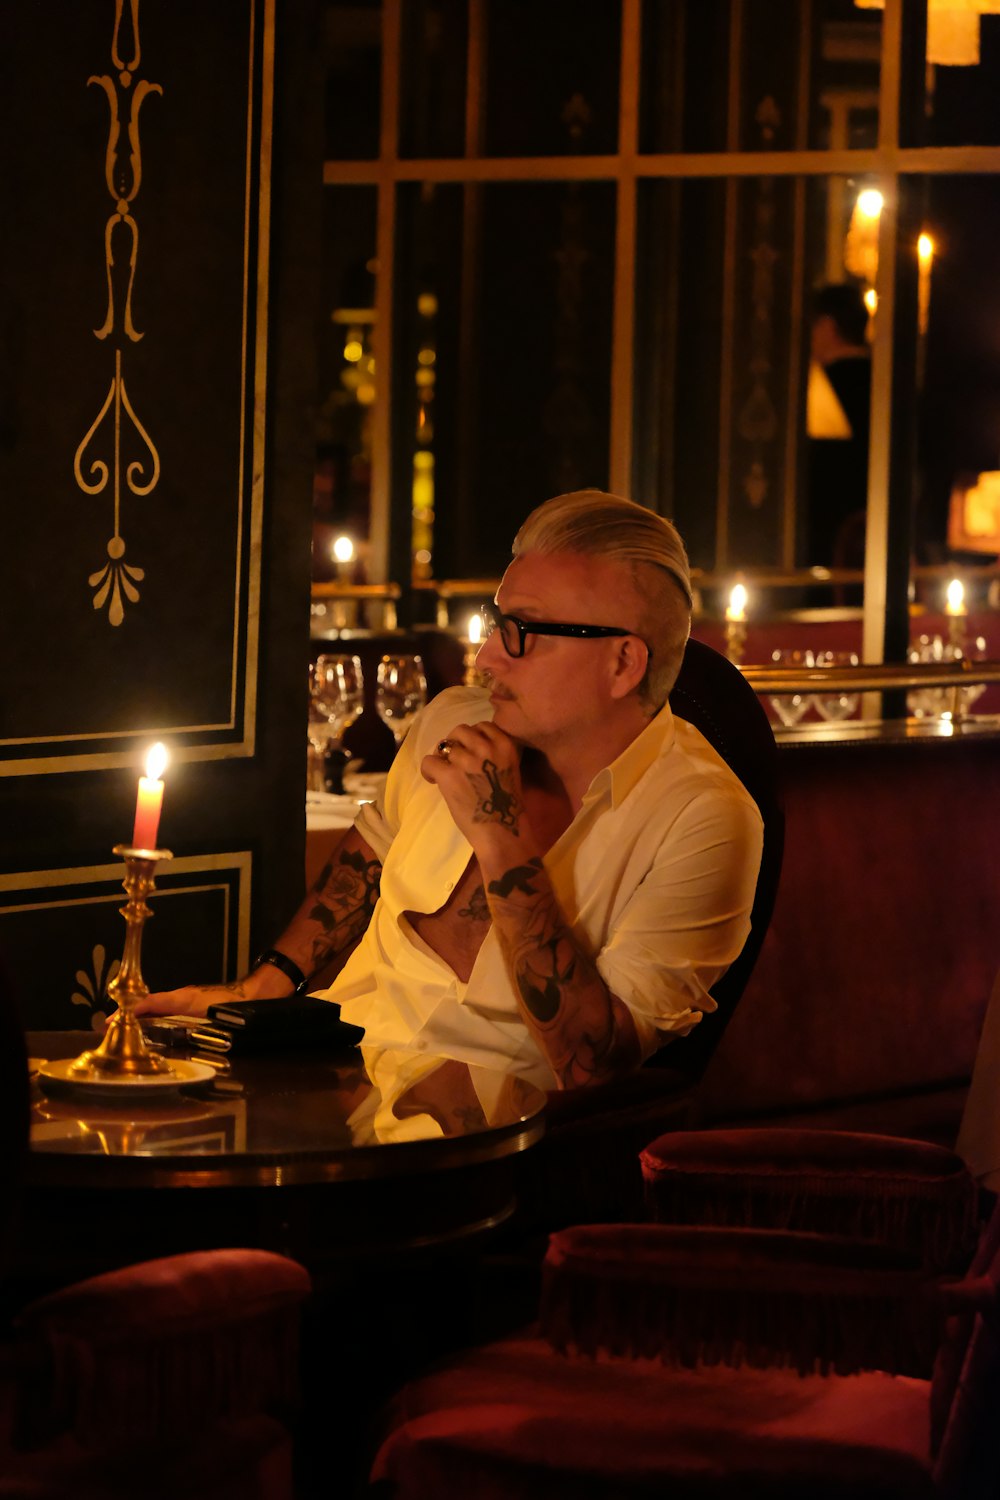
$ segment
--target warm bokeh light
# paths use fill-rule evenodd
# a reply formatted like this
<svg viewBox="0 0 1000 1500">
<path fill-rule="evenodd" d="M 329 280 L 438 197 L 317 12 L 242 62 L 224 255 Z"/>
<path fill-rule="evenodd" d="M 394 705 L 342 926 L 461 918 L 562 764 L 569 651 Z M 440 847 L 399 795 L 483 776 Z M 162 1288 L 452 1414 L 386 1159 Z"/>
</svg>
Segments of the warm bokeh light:
<svg viewBox="0 0 1000 1500">
<path fill-rule="evenodd" d="M 876 188 L 867 188 L 860 193 L 857 200 L 857 209 L 862 216 L 871 219 L 878 219 L 884 206 L 884 199 L 882 193 Z"/>
<path fill-rule="evenodd" d="M 341 535 L 335 539 L 332 545 L 333 558 L 339 563 L 347 563 L 353 560 L 355 551 L 352 539 L 346 535 Z"/>
<path fill-rule="evenodd" d="M 748 596 L 747 588 L 741 583 L 736 583 L 730 593 L 729 603 L 726 612 L 726 619 L 734 621 L 744 620 Z"/>
<path fill-rule="evenodd" d="M 162 743 L 158 742 L 152 746 L 147 754 L 145 765 L 145 774 L 147 779 L 155 781 L 161 778 L 169 760 L 169 756 L 166 748 Z"/>
<path fill-rule="evenodd" d="M 965 613 L 965 592 L 963 584 L 960 579 L 956 578 L 950 581 L 947 587 L 946 600 L 946 612 L 951 615 L 957 615 Z"/>
<path fill-rule="evenodd" d="M 364 352 L 362 343 L 356 339 L 349 339 L 345 344 L 343 353 L 345 360 L 354 363 L 360 361 Z"/>
<path fill-rule="evenodd" d="M 874 288 L 869 288 L 864 294 L 864 302 L 870 316 L 874 316 L 877 309 L 878 301 L 878 295 Z"/>
<path fill-rule="evenodd" d="M 935 251 L 935 244 L 933 239 L 928 233 L 921 233 L 917 243 L 918 259 L 923 264 L 930 262 L 933 258 Z"/>
<path fill-rule="evenodd" d="M 478 612 L 471 615 L 468 621 L 466 634 L 467 638 L 471 645 L 477 645 L 481 643 L 482 637 L 482 620 L 481 616 Z"/>
</svg>

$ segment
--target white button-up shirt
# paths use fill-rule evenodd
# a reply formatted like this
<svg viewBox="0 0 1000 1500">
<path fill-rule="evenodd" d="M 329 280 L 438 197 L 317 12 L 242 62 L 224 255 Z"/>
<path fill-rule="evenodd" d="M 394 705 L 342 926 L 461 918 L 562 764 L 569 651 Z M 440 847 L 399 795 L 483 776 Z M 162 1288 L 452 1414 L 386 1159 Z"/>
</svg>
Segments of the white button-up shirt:
<svg viewBox="0 0 1000 1500">
<path fill-rule="evenodd" d="M 543 858 L 557 901 L 578 942 L 592 956 L 607 987 L 629 1007 L 646 1057 L 671 1036 L 686 1034 L 715 1004 L 707 991 L 739 953 L 746 939 L 762 846 L 762 823 L 754 801 L 702 734 L 665 707 L 617 759 L 593 779 L 575 819 Z M 434 913 L 443 906 L 468 865 L 473 849 L 457 827 L 438 789 L 420 776 L 420 762 L 456 725 L 491 718 L 489 696 L 480 688 L 449 688 L 420 714 L 399 750 L 379 801 L 363 807 L 354 826 L 382 861 L 381 891 L 368 930 L 326 997 L 340 1002 L 342 1018 L 366 1029 L 362 1049 L 370 1077 L 395 1096 L 444 1057 L 517 1075 L 544 1089 L 556 1088 L 555 1075 L 526 1027 L 495 931 L 488 930 L 467 983 L 413 931 L 404 912 Z"/>
</svg>

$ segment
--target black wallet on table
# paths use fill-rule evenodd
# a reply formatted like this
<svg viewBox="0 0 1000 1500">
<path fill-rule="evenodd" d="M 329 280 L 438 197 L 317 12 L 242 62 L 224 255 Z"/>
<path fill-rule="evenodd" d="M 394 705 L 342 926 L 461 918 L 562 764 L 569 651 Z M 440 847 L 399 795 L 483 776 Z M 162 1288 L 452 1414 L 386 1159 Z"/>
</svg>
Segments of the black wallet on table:
<svg viewBox="0 0 1000 1500">
<path fill-rule="evenodd" d="M 301 1047 L 332 1046 L 356 1046 L 364 1035 L 363 1028 L 341 1021 L 339 1004 L 310 996 L 289 997 L 209 1006 L 207 1024 L 190 1034 L 192 1043 L 205 1048 L 234 1052 L 291 1050 Z"/>
</svg>

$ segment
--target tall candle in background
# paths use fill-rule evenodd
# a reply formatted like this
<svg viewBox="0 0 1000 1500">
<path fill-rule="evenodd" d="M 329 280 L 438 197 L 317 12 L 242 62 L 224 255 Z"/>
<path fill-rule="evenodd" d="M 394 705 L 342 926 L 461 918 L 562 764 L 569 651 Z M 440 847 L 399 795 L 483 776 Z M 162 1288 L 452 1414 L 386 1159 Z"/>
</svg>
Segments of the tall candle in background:
<svg viewBox="0 0 1000 1500">
<path fill-rule="evenodd" d="M 949 582 L 946 593 L 946 615 L 953 617 L 960 617 L 966 615 L 965 595 L 964 586 L 960 579 L 956 578 Z"/>
<path fill-rule="evenodd" d="M 731 591 L 729 602 L 725 612 L 725 617 L 727 621 L 739 623 L 746 622 L 746 607 L 748 600 L 748 591 L 742 583 L 735 583 Z"/>
<path fill-rule="evenodd" d="M 168 760 L 167 750 L 160 742 L 152 746 L 146 759 L 146 775 L 139 778 L 135 820 L 132 842 L 132 848 L 155 850 L 162 805 L 164 783 L 161 778 Z"/>
<path fill-rule="evenodd" d="M 479 651 L 482 638 L 482 616 L 477 612 L 468 619 L 466 630 L 464 657 L 464 668 L 463 681 L 465 685 L 470 686 L 474 685 L 480 680 L 476 670 L 476 659 Z"/>
</svg>

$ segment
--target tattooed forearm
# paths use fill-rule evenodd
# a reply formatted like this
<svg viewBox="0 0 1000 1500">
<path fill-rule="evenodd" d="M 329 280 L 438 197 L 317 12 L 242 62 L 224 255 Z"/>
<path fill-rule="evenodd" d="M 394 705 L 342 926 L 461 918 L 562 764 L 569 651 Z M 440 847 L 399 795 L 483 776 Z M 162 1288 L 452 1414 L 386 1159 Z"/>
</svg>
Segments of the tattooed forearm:
<svg viewBox="0 0 1000 1500">
<path fill-rule="evenodd" d="M 367 927 L 378 898 L 382 864 L 377 859 L 367 859 L 358 851 L 344 852 L 326 866 L 317 884 L 318 900 L 308 912 L 309 919 L 317 923 L 322 931 L 313 939 L 313 964 L 316 969 L 328 959 L 347 950 L 360 939 Z"/>
<path fill-rule="evenodd" d="M 516 963 L 515 972 L 518 989 L 531 1015 L 543 1025 L 552 1022 L 559 1013 L 568 987 L 572 984 L 576 970 L 576 954 L 571 943 L 562 945 L 566 950 L 561 967 L 559 938 L 555 937 L 545 942 L 540 950 L 528 949 L 521 963 Z"/>
<path fill-rule="evenodd" d="M 489 893 L 501 897 L 509 896 L 516 889 L 524 894 L 534 894 L 538 888 L 534 880 L 544 868 L 541 858 L 535 857 L 528 864 L 516 866 L 508 870 L 498 879 L 489 884 Z"/>
<path fill-rule="evenodd" d="M 563 1088 L 581 1086 L 636 1065 L 639 1061 L 634 1028 L 626 1007 L 606 987 L 591 956 L 582 948 L 566 922 L 539 858 L 525 865 L 512 867 L 487 884 L 495 926 L 526 1018 Z"/>
</svg>

